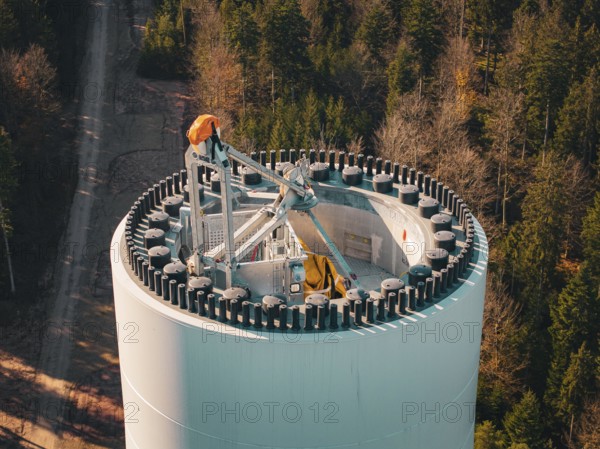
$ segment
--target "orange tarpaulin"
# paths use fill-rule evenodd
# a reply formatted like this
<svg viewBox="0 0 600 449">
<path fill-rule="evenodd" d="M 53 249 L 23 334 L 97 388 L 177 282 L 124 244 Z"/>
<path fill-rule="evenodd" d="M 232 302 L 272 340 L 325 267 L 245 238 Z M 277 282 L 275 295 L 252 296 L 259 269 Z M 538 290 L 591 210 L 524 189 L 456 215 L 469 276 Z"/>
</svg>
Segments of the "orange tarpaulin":
<svg viewBox="0 0 600 449">
<path fill-rule="evenodd" d="M 188 131 L 187 136 L 189 140 L 192 145 L 198 145 L 208 139 L 213 134 L 212 125 L 213 122 L 217 130 L 220 126 L 220 122 L 218 118 L 212 115 L 205 114 L 199 116 L 194 122 Z"/>
<path fill-rule="evenodd" d="M 345 297 L 346 291 L 344 284 L 344 278 L 338 274 L 336 269 L 332 261 L 328 257 L 310 252 L 308 247 L 302 240 L 298 239 L 305 251 L 308 257 L 304 264 L 306 275 L 306 279 L 304 283 L 304 291 L 305 297 L 311 294 L 320 293 L 325 295 L 330 298 L 341 297 Z"/>
</svg>

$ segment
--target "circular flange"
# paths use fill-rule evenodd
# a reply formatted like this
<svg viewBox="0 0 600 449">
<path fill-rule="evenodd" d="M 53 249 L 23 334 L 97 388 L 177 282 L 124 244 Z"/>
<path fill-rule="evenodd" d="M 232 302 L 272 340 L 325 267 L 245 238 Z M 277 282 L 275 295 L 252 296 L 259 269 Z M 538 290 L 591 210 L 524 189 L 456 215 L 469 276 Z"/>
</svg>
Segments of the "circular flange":
<svg viewBox="0 0 600 449">
<path fill-rule="evenodd" d="M 372 183 L 373 190 L 378 193 L 390 193 L 393 189 L 393 179 L 391 175 L 385 174 L 379 174 L 373 177 Z"/>
<path fill-rule="evenodd" d="M 436 248 L 442 248 L 450 252 L 454 251 L 456 247 L 456 235 L 451 231 L 443 230 L 445 231 L 439 231 L 434 234 L 434 239 Z"/>
<path fill-rule="evenodd" d="M 347 167 L 343 169 L 342 174 L 342 179 L 344 183 L 350 186 L 355 186 L 361 184 L 363 176 L 363 172 L 359 167 L 353 166 L 355 167 Z"/>
<path fill-rule="evenodd" d="M 400 201 L 404 204 L 414 204 L 418 202 L 419 196 L 419 190 L 417 186 L 410 184 L 405 184 L 400 187 L 399 191 L 399 195 Z"/>
<path fill-rule="evenodd" d="M 169 196 L 163 200 L 163 211 L 172 217 L 179 217 L 179 211 L 183 204 L 183 200 L 181 197 Z"/>
</svg>

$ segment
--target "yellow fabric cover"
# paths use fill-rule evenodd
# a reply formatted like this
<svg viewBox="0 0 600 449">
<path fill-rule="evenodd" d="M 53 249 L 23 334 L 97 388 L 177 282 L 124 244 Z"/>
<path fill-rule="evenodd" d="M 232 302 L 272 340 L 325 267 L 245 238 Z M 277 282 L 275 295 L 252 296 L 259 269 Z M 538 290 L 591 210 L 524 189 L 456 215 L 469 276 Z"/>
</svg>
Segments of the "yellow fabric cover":
<svg viewBox="0 0 600 449">
<path fill-rule="evenodd" d="M 346 289 L 343 282 L 344 278 L 338 274 L 334 265 L 328 257 L 316 254 L 310 252 L 308 246 L 302 240 L 298 240 L 307 254 L 308 258 L 304 263 L 306 278 L 304 285 L 304 293 L 305 297 L 315 293 L 321 293 L 332 299 L 332 290 L 334 290 L 334 297 L 345 297 L 346 293 Z M 334 289 L 331 288 L 335 285 Z"/>
<path fill-rule="evenodd" d="M 186 134 L 191 144 L 196 146 L 203 142 L 213 135 L 212 125 L 214 122 L 215 128 L 220 128 L 220 122 L 218 118 L 214 116 L 208 114 L 204 114 L 197 117 L 197 118 L 192 125 Z"/>
</svg>

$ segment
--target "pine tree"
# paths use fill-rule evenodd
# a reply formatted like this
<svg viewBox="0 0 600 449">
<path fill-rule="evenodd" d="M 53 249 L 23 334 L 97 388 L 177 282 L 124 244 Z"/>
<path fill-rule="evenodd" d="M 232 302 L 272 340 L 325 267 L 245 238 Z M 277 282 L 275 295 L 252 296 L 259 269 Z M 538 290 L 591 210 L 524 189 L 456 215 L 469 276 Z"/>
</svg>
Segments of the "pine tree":
<svg viewBox="0 0 600 449">
<path fill-rule="evenodd" d="M 600 59 L 600 34 L 597 25 L 593 24 L 588 29 L 584 24 L 584 20 L 579 17 L 572 31 L 572 38 L 575 48 L 575 52 L 573 56 L 573 83 L 581 83 L 585 76 L 589 74 L 590 69 L 596 65 Z"/>
<path fill-rule="evenodd" d="M 293 148 L 304 147 L 304 142 L 306 138 L 305 132 L 305 128 L 301 120 L 297 119 L 294 123 L 291 129 L 291 140 Z"/>
<path fill-rule="evenodd" d="M 240 61 L 243 67 L 245 72 L 256 63 L 258 55 L 258 47 L 260 39 L 260 32 L 257 23 L 254 18 L 254 11 L 251 3 L 246 1 L 242 3 L 239 7 L 235 7 L 232 1 L 229 0 L 221 4 L 221 9 L 225 22 L 224 29 L 230 48 L 237 52 Z"/>
<path fill-rule="evenodd" d="M 351 32 L 352 28 L 347 24 L 350 20 L 352 12 L 352 8 L 349 2 L 344 0 L 303 0 L 304 7 L 303 9 L 311 23 L 311 41 L 316 46 L 322 46 L 331 48 L 335 51 L 350 45 L 352 38 Z"/>
<path fill-rule="evenodd" d="M 517 3 L 513 0 L 481 0 L 474 2 L 469 2 L 466 9 L 466 14 L 467 18 L 471 23 L 470 31 L 471 37 L 475 40 L 480 39 L 483 47 L 485 45 L 486 60 L 484 82 L 484 93 L 487 94 L 489 82 L 490 65 L 492 60 L 491 56 L 492 50 L 496 55 L 498 51 L 499 38 L 502 32 L 510 27 L 512 16 L 512 12 Z"/>
<path fill-rule="evenodd" d="M 307 53 L 309 33 L 309 26 L 308 22 L 301 13 L 298 0 L 274 0 L 272 4 L 267 5 L 267 9 L 263 12 L 265 19 L 264 26 L 262 31 L 263 41 L 262 53 L 266 61 L 271 68 L 275 78 L 280 80 L 281 85 L 293 87 L 306 81 L 306 76 L 310 70 L 310 61 Z"/>
<path fill-rule="evenodd" d="M 302 119 L 304 130 L 304 135 L 301 144 L 306 148 L 316 139 L 319 137 L 321 126 L 320 109 L 320 103 L 314 91 L 311 89 L 304 99 L 303 102 L 302 115 Z"/>
<path fill-rule="evenodd" d="M 595 0 L 583 0 L 583 3 L 580 16 L 585 22 L 584 25 L 588 28 L 593 26 L 600 27 L 600 4 Z"/>
<path fill-rule="evenodd" d="M 506 268 L 506 273 L 516 273 L 518 277 L 512 277 L 511 284 L 516 284 L 520 293 L 527 291 L 532 294 L 545 296 L 552 285 L 555 272 L 555 268 L 560 256 L 560 247 L 557 243 L 561 241 L 564 230 L 564 206 L 565 197 L 562 190 L 564 186 L 564 172 L 561 159 L 556 154 L 550 153 L 545 162 L 540 159 L 534 173 L 534 179 L 529 186 L 522 204 L 523 221 L 511 230 L 507 243 L 510 266 Z M 537 306 L 537 302 L 525 306 L 526 313 L 529 306 Z"/>
<path fill-rule="evenodd" d="M 282 120 L 278 118 L 275 122 L 272 128 L 269 140 L 269 148 L 275 149 L 286 148 L 289 144 L 287 140 L 286 134 L 283 128 Z"/>
<path fill-rule="evenodd" d="M 576 353 L 572 355 L 569 366 L 565 373 L 560 390 L 560 398 L 558 404 L 557 414 L 561 418 L 571 434 L 574 420 L 578 418 L 582 411 L 585 399 L 591 396 L 594 391 L 595 371 L 594 373 L 595 363 L 594 358 L 585 341 Z"/>
<path fill-rule="evenodd" d="M 565 220 L 564 170 L 561 159 L 555 153 L 550 153 L 544 162 L 540 160 L 535 170 L 534 179 L 530 184 L 522 204 L 523 221 L 512 227 L 504 243 L 503 272 L 512 292 L 522 306 L 524 330 L 521 336 L 523 348 L 527 353 L 531 362 L 528 374 L 533 386 L 541 390 L 549 362 L 547 329 L 549 318 L 549 303 L 553 300 L 555 293 L 554 289 L 557 283 L 556 267 L 560 257 L 561 249 L 560 243 L 564 234 Z"/>
<path fill-rule="evenodd" d="M 545 152 L 549 141 L 553 134 L 555 118 L 566 94 L 570 83 L 575 51 L 573 44 L 571 31 L 561 20 L 560 15 L 556 12 L 549 12 L 539 21 L 539 25 L 532 29 L 533 35 L 528 37 L 528 45 L 521 57 L 525 65 L 525 78 L 524 85 L 526 93 L 527 117 L 530 139 Z"/>
<path fill-rule="evenodd" d="M 477 426 L 476 425 L 474 449 L 504 449 L 504 443 L 501 431 L 497 430 L 493 423 L 490 421 L 485 421 Z"/>
<path fill-rule="evenodd" d="M 370 57 L 374 62 L 378 64 L 382 62 L 385 48 L 388 46 L 393 28 L 393 20 L 386 3 L 382 2 L 376 2 L 367 13 L 357 33 L 357 39 L 364 43 L 368 51 Z"/>
<path fill-rule="evenodd" d="M 147 21 L 143 46 L 138 65 L 138 72 L 143 76 L 165 79 L 180 78 L 186 74 L 184 49 L 187 42 L 185 31 L 186 25 L 186 19 L 180 0 L 159 0 L 155 9 L 154 18 Z M 194 54 L 193 63 L 197 65 L 196 56 Z"/>
<path fill-rule="evenodd" d="M 149 19 L 146 25 L 146 29 L 143 47 L 139 62 L 138 69 L 139 73 L 144 76 L 160 78 L 173 78 L 181 75 L 182 53 L 182 37 L 180 29 L 177 25 L 178 15 L 175 8 L 167 0 L 158 8 L 154 19 Z"/>
<path fill-rule="evenodd" d="M 414 70 L 414 64 L 415 58 L 406 42 L 401 40 L 396 51 L 395 57 L 387 68 L 388 84 L 387 111 L 389 116 L 397 106 L 401 95 L 411 91 L 416 83 L 417 75 Z"/>
<path fill-rule="evenodd" d="M 591 276 L 591 264 L 587 261 L 582 264 L 579 271 L 561 292 L 556 302 L 551 305 L 551 316 L 552 324 L 549 330 L 552 341 L 552 361 L 549 373 L 544 401 L 557 415 L 562 408 L 563 393 L 565 374 L 569 367 L 573 356 L 586 342 L 590 342 L 593 350 L 597 352 L 596 337 L 600 328 L 598 324 L 599 312 L 599 300 L 597 294 L 598 286 L 593 283 Z"/>
<path fill-rule="evenodd" d="M 600 194 L 598 191 L 595 196 L 593 205 L 589 208 L 583 224 L 583 230 L 581 235 L 583 242 L 583 250 L 585 259 L 588 264 L 591 278 L 598 294 L 598 288 L 600 285 L 600 240 L 598 237 L 600 234 Z"/>
<path fill-rule="evenodd" d="M 571 88 L 569 94 L 566 98 L 558 116 L 556 133 L 554 142 L 557 149 L 565 155 L 574 154 L 587 165 L 595 163 L 597 159 L 600 146 L 600 65 L 595 65 L 581 83 L 575 83 Z"/>
<path fill-rule="evenodd" d="M 339 148 L 345 145 L 351 137 L 347 120 L 347 110 L 343 98 L 340 97 L 336 100 L 330 95 L 325 112 L 325 135 L 327 142 Z"/>
<path fill-rule="evenodd" d="M 268 142 L 268 139 L 261 139 L 259 135 L 260 133 L 259 127 L 256 120 L 254 111 L 240 114 L 240 115 L 237 125 L 235 128 L 232 143 L 235 147 L 246 152 L 252 151 L 251 148 L 255 148 L 258 142 Z M 279 148 L 272 147 L 268 149 L 275 149 L 279 150 Z"/>
<path fill-rule="evenodd" d="M 405 20 L 406 32 L 410 39 L 411 45 L 417 61 L 419 70 L 419 78 L 430 75 L 433 67 L 434 62 L 440 53 L 443 45 L 443 35 L 441 31 L 441 27 L 442 19 L 433 0 L 412 0 L 407 10 Z"/>
<path fill-rule="evenodd" d="M 528 391 L 523 396 L 520 402 L 516 404 L 510 412 L 506 416 L 504 420 L 504 428 L 512 444 L 525 444 L 531 449 L 544 449 L 543 427 L 540 406 L 537 397 L 532 391 Z"/>
</svg>

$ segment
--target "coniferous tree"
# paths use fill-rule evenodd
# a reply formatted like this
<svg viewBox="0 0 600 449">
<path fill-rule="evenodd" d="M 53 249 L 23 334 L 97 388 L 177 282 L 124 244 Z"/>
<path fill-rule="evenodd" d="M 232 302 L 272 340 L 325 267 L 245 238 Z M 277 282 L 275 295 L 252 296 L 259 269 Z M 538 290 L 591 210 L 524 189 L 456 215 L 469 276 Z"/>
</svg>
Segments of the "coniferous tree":
<svg viewBox="0 0 600 449">
<path fill-rule="evenodd" d="M 600 5 L 597 1 L 593 0 L 583 0 L 583 4 L 580 13 L 580 17 L 584 23 L 585 28 L 589 28 L 593 26 L 600 27 Z"/>
<path fill-rule="evenodd" d="M 417 74 L 414 69 L 415 58 L 406 42 L 401 40 L 399 44 L 394 58 L 389 65 L 387 70 L 388 82 L 387 113 L 391 114 L 398 104 L 400 96 L 411 91 L 414 87 L 417 78 Z"/>
<path fill-rule="evenodd" d="M 600 193 L 596 192 L 593 205 L 589 209 L 584 221 L 582 235 L 584 257 L 588 264 L 593 282 L 593 285 L 598 289 L 600 281 L 600 240 L 598 237 L 600 234 Z M 599 293 L 596 289 L 597 295 Z"/>
<path fill-rule="evenodd" d="M 573 57 L 573 82 L 581 83 L 585 77 L 589 74 L 590 69 L 596 65 L 600 59 L 600 33 L 597 25 L 593 24 L 587 29 L 579 18 L 572 31 L 572 39 L 575 47 Z"/>
<path fill-rule="evenodd" d="M 306 148 L 315 140 L 318 138 L 321 129 L 320 104 L 318 99 L 314 91 L 310 90 L 303 101 L 302 116 L 303 132 L 304 136 L 298 144 L 302 144 Z"/>
<path fill-rule="evenodd" d="M 537 146 L 542 148 L 544 155 L 547 150 L 547 145 L 553 134 L 556 116 L 570 85 L 573 63 L 574 48 L 570 29 L 560 20 L 560 16 L 556 11 L 551 11 L 541 18 L 538 25 L 530 31 L 534 34 L 528 38 L 528 43 L 521 59 L 525 65 L 525 75 L 524 86 L 526 94 L 527 116 L 531 138 Z"/>
<path fill-rule="evenodd" d="M 269 4 L 263 13 L 264 17 L 264 26 L 262 32 L 263 37 L 262 44 L 262 53 L 271 70 L 274 79 L 278 79 L 281 86 L 288 86 L 292 89 L 298 85 L 307 83 L 306 77 L 311 68 L 308 52 L 309 24 L 302 14 L 297 0 L 276 0 Z"/>
<path fill-rule="evenodd" d="M 269 141 L 269 148 L 276 149 L 285 148 L 288 144 L 287 139 L 281 118 L 277 118 L 271 130 Z"/>
<path fill-rule="evenodd" d="M 599 329 L 598 322 L 599 300 L 597 294 L 597 287 L 592 280 L 590 264 L 586 261 L 560 294 L 557 301 L 552 304 L 551 311 L 552 324 L 549 330 L 552 341 L 553 356 L 548 378 L 548 383 L 544 400 L 554 413 L 559 415 L 564 407 L 561 403 L 564 399 L 563 394 L 565 374 L 572 362 L 572 356 L 587 342 L 591 342 L 593 350 L 597 350 L 595 341 Z"/>
<path fill-rule="evenodd" d="M 581 83 L 575 83 L 572 87 L 559 114 L 555 142 L 556 148 L 563 154 L 574 154 L 586 164 L 595 163 L 597 159 L 600 142 L 600 65 L 595 65 Z"/>
<path fill-rule="evenodd" d="M 349 46 L 352 39 L 351 28 L 348 22 L 350 21 L 352 10 L 350 2 L 343 0 L 307 0 L 303 1 L 305 13 L 311 24 L 311 40 L 314 45 L 329 47 L 330 51 L 334 51 Z"/>
<path fill-rule="evenodd" d="M 565 427 L 569 429 L 569 434 L 571 434 L 574 420 L 578 418 L 582 411 L 585 399 L 590 397 L 594 390 L 595 374 L 594 370 L 595 366 L 593 355 L 584 342 L 576 353 L 571 356 L 570 364 L 564 375 L 560 391 L 557 413 L 564 423 Z"/>
<path fill-rule="evenodd" d="M 543 449 L 544 445 L 543 429 L 540 405 L 536 396 L 532 391 L 528 391 L 523 396 L 520 402 L 516 404 L 510 412 L 506 416 L 504 420 L 504 428 L 512 444 L 525 444 L 531 449 Z"/>
<path fill-rule="evenodd" d="M 256 63 L 258 55 L 258 48 L 260 40 L 260 32 L 257 23 L 254 18 L 254 11 L 251 3 L 245 0 L 239 7 L 235 7 L 232 1 L 230 0 L 221 4 L 221 10 L 227 11 L 225 18 L 225 22 L 224 29 L 230 48 L 237 52 L 240 62 L 243 67 L 245 72 Z"/>
<path fill-rule="evenodd" d="M 409 37 L 416 59 L 420 79 L 431 74 L 434 62 L 441 52 L 443 43 L 443 36 L 441 30 L 442 19 L 433 0 L 411 0 L 410 5 L 406 12 L 405 21 L 406 32 Z"/>
<path fill-rule="evenodd" d="M 528 374 L 533 386 L 540 392 L 543 387 L 548 361 L 548 353 L 545 349 L 548 344 L 547 328 L 549 317 L 549 304 L 553 299 L 556 282 L 556 267 L 560 257 L 561 249 L 560 243 L 564 234 L 565 220 L 564 170 L 560 158 L 551 152 L 544 161 L 540 160 L 535 170 L 534 180 L 530 184 L 522 205 L 523 220 L 512 228 L 505 242 L 505 255 L 503 271 L 513 293 L 522 305 L 524 329 L 521 336 L 523 348 L 529 355 L 531 362 Z"/>
<path fill-rule="evenodd" d="M 343 98 L 339 97 L 336 102 L 332 96 L 330 96 L 325 111 L 325 135 L 327 142 L 339 148 L 346 144 L 349 140 L 351 136 L 350 135 L 347 117 L 347 110 Z"/>
<path fill-rule="evenodd" d="M 492 62 L 491 53 L 498 53 L 498 46 L 502 32 L 510 26 L 512 16 L 512 12 L 517 3 L 513 0 L 481 0 L 474 2 L 469 2 L 466 12 L 468 18 L 472 24 L 471 31 L 472 38 L 481 40 L 482 47 L 485 47 L 485 57 L 486 55 L 484 82 L 484 94 L 487 94 L 490 74 L 490 66 Z"/>
<path fill-rule="evenodd" d="M 393 18 L 385 2 L 375 2 L 366 15 L 357 33 L 357 39 L 364 43 L 373 62 L 379 64 L 383 62 L 384 58 L 384 53 L 390 41 L 390 36 L 393 29 Z"/>
<path fill-rule="evenodd" d="M 511 273 L 511 282 L 516 288 L 518 294 L 529 294 L 544 295 L 552 286 L 556 267 L 560 254 L 560 247 L 547 242 L 560 242 L 564 231 L 564 203 L 565 199 L 562 190 L 564 185 L 562 161 L 558 156 L 552 153 L 547 157 L 545 162 L 539 161 L 534 173 L 534 179 L 531 183 L 522 204 L 523 221 L 512 229 L 507 242 L 508 246 L 507 251 L 512 266 L 507 267 L 507 273 Z M 525 305 L 525 312 L 529 313 L 528 308 L 537 305 L 537 301 Z"/>
<path fill-rule="evenodd" d="M 154 19 L 149 19 L 146 25 L 144 43 L 138 66 L 139 73 L 143 76 L 162 78 L 172 78 L 181 76 L 182 72 L 181 64 L 184 59 L 182 52 L 182 38 L 181 30 L 178 26 L 178 9 L 169 2 L 172 0 L 165 0 L 158 9 Z"/>
<path fill-rule="evenodd" d="M 474 439 L 475 437 L 474 449 L 504 449 L 505 447 L 502 432 L 496 429 L 495 425 L 490 421 L 485 421 L 476 426 L 475 434 Z"/>
</svg>

